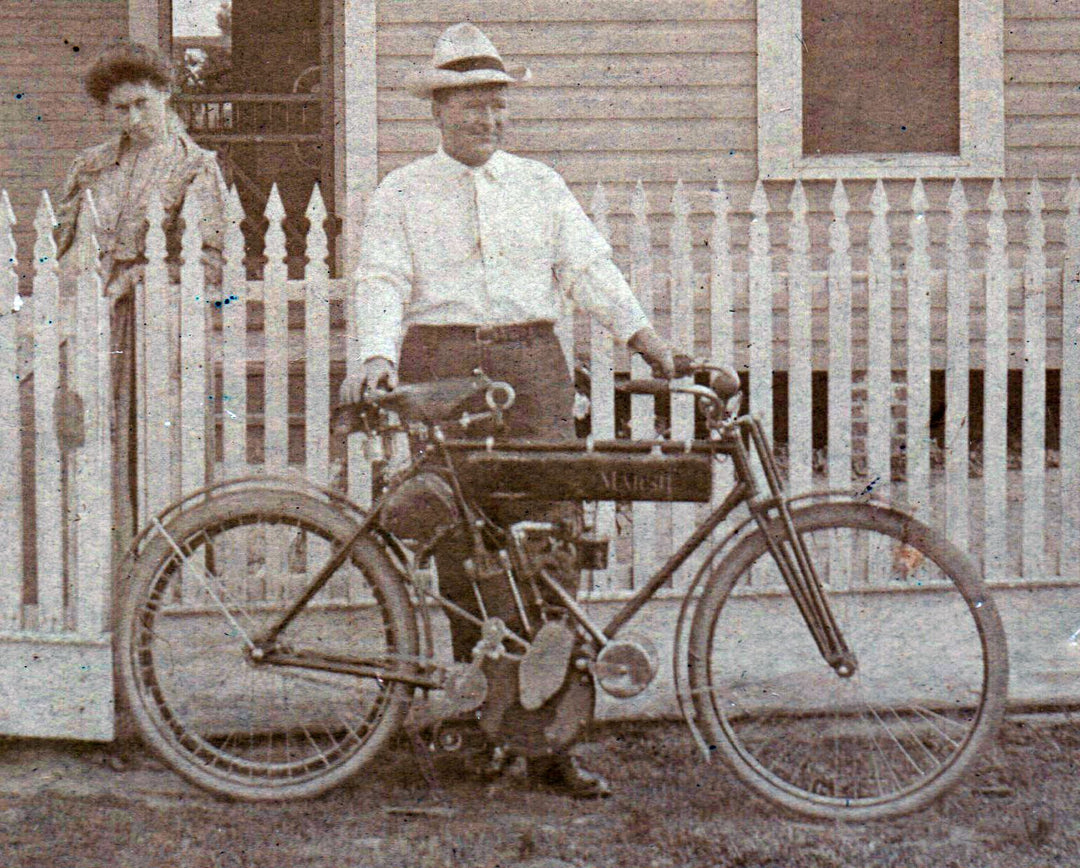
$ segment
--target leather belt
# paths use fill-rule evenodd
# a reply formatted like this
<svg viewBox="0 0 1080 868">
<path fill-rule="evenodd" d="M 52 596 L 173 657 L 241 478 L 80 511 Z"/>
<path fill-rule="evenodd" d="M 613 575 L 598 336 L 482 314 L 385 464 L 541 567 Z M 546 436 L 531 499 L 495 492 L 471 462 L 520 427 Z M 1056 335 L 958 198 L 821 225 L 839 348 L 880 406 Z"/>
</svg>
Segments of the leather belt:
<svg viewBox="0 0 1080 868">
<path fill-rule="evenodd" d="M 523 323 L 472 326 L 468 325 L 413 325 L 409 329 L 416 329 L 424 336 L 435 339 L 458 339 L 471 340 L 480 345 L 521 342 L 555 333 L 551 321 L 532 321 Z"/>
</svg>

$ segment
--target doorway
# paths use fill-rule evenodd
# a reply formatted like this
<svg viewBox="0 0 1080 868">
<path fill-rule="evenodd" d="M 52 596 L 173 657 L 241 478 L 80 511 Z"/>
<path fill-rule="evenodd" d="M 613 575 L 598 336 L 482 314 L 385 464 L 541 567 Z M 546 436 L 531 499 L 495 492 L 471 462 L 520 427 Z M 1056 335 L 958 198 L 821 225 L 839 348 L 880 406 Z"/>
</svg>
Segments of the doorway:
<svg viewBox="0 0 1080 868">
<path fill-rule="evenodd" d="M 173 3 L 170 19 L 170 51 L 180 75 L 180 91 L 175 104 L 191 135 L 203 147 L 216 151 L 227 183 L 236 187 L 245 212 L 244 229 L 249 277 L 258 277 L 265 261 L 262 244 L 267 224 L 264 213 L 272 186 L 276 184 L 284 206 L 287 260 L 290 279 L 302 277 L 307 223 L 305 213 L 315 184 L 319 184 L 329 216 L 327 224 L 332 272 L 336 253 L 337 222 L 335 201 L 333 0 L 187 0 Z"/>
</svg>

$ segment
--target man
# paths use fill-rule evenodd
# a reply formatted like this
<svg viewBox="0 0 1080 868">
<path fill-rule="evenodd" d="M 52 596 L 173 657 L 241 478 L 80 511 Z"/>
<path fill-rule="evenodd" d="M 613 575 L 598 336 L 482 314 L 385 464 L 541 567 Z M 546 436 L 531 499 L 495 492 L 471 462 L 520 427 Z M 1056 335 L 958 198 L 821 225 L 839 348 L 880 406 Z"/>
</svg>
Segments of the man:
<svg viewBox="0 0 1080 868">
<path fill-rule="evenodd" d="M 432 113 L 442 135 L 439 151 L 387 175 L 369 201 L 356 278 L 359 355 L 363 362 L 362 375 L 343 384 L 342 400 L 358 401 L 365 389 L 469 374 L 478 367 L 494 379 L 507 379 L 517 391 L 505 436 L 552 440 L 574 438 L 574 387 L 553 327 L 567 295 L 649 362 L 660 376 L 673 376 L 672 350 L 656 333 L 611 258 L 611 250 L 558 174 L 541 163 L 509 155 L 499 149 L 507 119 L 509 86 L 529 77 L 528 71 L 509 72 L 491 41 L 472 24 L 451 25 L 437 41 L 431 63 L 408 84 L 413 95 L 432 100 Z M 602 796 L 611 792 L 606 783 L 567 755 L 529 765 L 532 776 L 576 796 Z M 442 592 L 460 605 L 477 610 L 470 580 L 461 565 L 462 551 L 446 547 L 436 555 Z M 501 521 L 567 517 L 567 504 L 500 512 Z M 453 631 L 454 658 L 467 661 L 480 633 L 458 624 Z M 486 708 L 507 688 L 498 677 L 493 679 Z"/>
</svg>

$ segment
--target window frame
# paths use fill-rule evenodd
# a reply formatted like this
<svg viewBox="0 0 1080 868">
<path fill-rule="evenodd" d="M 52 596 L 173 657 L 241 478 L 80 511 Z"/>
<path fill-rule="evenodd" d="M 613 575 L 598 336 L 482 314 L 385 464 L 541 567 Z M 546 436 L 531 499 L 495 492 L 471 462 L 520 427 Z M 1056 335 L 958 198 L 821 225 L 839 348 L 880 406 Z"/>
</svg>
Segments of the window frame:
<svg viewBox="0 0 1080 868">
<path fill-rule="evenodd" d="M 802 151 L 803 98 L 801 53 L 802 0 L 757 0 L 757 92 L 758 176 L 763 180 L 888 178 L 999 177 L 1004 173 L 1004 95 L 1003 0 L 959 0 L 960 155 L 911 152 L 832 155 L 804 155 Z"/>
</svg>

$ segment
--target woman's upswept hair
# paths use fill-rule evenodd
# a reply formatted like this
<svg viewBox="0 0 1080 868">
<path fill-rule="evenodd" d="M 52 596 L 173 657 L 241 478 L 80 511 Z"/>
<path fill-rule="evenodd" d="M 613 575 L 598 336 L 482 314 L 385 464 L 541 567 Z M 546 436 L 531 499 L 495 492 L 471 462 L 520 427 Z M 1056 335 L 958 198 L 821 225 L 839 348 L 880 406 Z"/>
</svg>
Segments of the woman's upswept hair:
<svg viewBox="0 0 1080 868">
<path fill-rule="evenodd" d="M 172 64 L 167 57 L 156 49 L 142 44 L 125 42 L 108 47 L 95 61 L 84 77 L 85 92 L 99 105 L 107 104 L 109 92 L 119 84 L 148 82 L 159 89 L 171 92 L 174 80 Z"/>
</svg>

